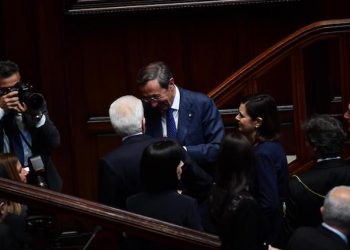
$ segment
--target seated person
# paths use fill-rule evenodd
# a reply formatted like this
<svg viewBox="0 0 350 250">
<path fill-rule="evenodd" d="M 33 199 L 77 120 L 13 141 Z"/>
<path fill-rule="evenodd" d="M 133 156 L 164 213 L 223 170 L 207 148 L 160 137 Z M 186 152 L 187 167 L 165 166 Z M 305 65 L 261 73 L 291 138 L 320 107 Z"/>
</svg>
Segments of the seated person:
<svg viewBox="0 0 350 250">
<path fill-rule="evenodd" d="M 256 249 L 266 249 L 265 243 L 267 239 L 266 228 L 266 223 L 260 207 L 258 203 L 253 197 L 249 188 L 253 180 L 252 171 L 254 167 L 254 154 L 251 144 L 245 136 L 239 133 L 232 133 L 224 137 L 218 159 L 217 170 L 217 182 L 213 189 L 209 198 L 209 209 L 211 221 L 216 227 L 219 235 L 222 241 L 222 245 L 221 249 L 238 249 L 242 250 L 247 249 L 251 250 Z"/>
<path fill-rule="evenodd" d="M 197 205 L 196 200 L 188 196 L 178 193 L 178 184 L 181 177 L 184 156 L 182 147 L 174 141 L 166 139 L 160 141 L 153 143 L 146 147 L 142 155 L 140 167 L 140 172 L 141 182 L 144 188 L 144 192 L 132 196 L 127 199 L 127 210 L 136 213 L 182 226 L 194 229 L 202 230 L 200 219 L 197 209 Z"/>
<path fill-rule="evenodd" d="M 345 162 L 340 156 L 346 139 L 346 134 L 341 123 L 337 119 L 327 115 L 317 115 L 308 120 L 304 125 L 305 134 L 308 144 L 311 148 L 317 161 L 314 167 L 310 170 L 299 175 L 293 175 L 289 182 L 289 186 L 290 196 L 286 204 L 286 222 L 285 229 L 287 233 L 287 237 L 297 228 L 301 226 L 309 226 L 314 227 L 320 225 L 322 221 L 320 210 L 327 192 L 337 185 L 350 185 L 350 165 Z"/>
<path fill-rule="evenodd" d="M 328 249 L 344 250 L 348 249 L 350 228 L 350 187 L 346 186 L 337 186 L 328 193 L 320 210 L 323 218 L 323 223 L 316 228 L 312 227 L 302 227 L 297 229 L 289 241 L 287 248 L 289 250 L 330 250 Z"/>
<path fill-rule="evenodd" d="M 8 226 L 10 235 L 14 238 L 14 241 L 21 250 L 28 242 L 27 234 L 25 231 L 26 227 L 25 224 L 25 219 L 27 215 L 27 206 L 16 202 L 8 201 L 7 204 L 7 214 L 4 219 L 2 223 Z M 0 177 L 26 183 L 27 181 L 26 177 L 28 173 L 22 166 L 18 159 L 15 155 L 11 154 L 0 154 Z"/>
<path fill-rule="evenodd" d="M 11 237 L 10 229 L 9 228 L 6 224 L 2 223 L 7 214 L 7 201 L 2 199 L 0 199 L 0 249 L 3 250 L 11 250 L 16 249 L 15 244 L 13 237 Z"/>
</svg>

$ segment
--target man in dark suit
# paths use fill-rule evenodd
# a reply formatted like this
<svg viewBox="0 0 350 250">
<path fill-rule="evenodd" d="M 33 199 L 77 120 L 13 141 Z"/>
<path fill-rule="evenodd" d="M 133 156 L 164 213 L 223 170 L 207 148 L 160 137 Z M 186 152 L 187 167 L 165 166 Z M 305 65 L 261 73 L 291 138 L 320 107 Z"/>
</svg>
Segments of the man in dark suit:
<svg viewBox="0 0 350 250">
<path fill-rule="evenodd" d="M 350 185 L 350 165 L 345 162 L 340 156 L 343 147 L 346 140 L 346 134 L 339 120 L 327 115 L 318 115 L 308 120 L 304 125 L 305 134 L 308 142 L 315 154 L 317 161 L 313 169 L 299 175 L 293 175 L 290 180 L 289 185 L 289 198 L 286 204 L 286 231 L 289 236 L 292 231 L 301 226 L 310 226 L 314 227 L 319 225 L 322 221 L 321 214 L 318 210 L 322 205 L 326 193 L 334 187 L 340 185 Z"/>
<path fill-rule="evenodd" d="M 143 133 L 145 129 L 145 122 L 143 106 L 141 100 L 133 96 L 124 96 L 119 98 L 111 104 L 109 111 L 110 120 L 113 127 L 117 134 L 122 137 L 122 144 L 101 159 L 99 181 L 99 202 L 118 208 L 125 209 L 126 198 L 143 190 L 142 189 L 140 180 L 139 167 L 142 154 L 145 148 L 150 144 L 159 140 Z M 212 178 L 196 165 L 191 160 L 187 154 L 183 171 L 183 184 L 184 192 L 200 200 L 204 199 L 208 193 L 212 183 Z"/>
<path fill-rule="evenodd" d="M 287 248 L 289 250 L 328 250 L 333 249 L 339 250 L 348 249 L 350 228 L 350 187 L 346 186 L 339 186 L 332 189 L 326 196 L 323 206 L 320 210 L 323 218 L 323 223 L 318 228 L 308 227 L 302 227 L 296 230 L 289 242 Z"/>
<path fill-rule="evenodd" d="M 62 188 L 62 182 L 61 178 L 53 164 L 50 156 L 52 151 L 60 145 L 60 136 L 58 130 L 49 118 L 47 106 L 43 96 L 37 93 L 33 93 L 28 85 L 22 83 L 18 65 L 10 61 L 0 61 L 0 152 L 5 153 L 12 152 L 18 157 L 23 167 L 28 167 L 29 173 L 27 177 L 28 183 L 37 185 L 48 186 L 51 190 L 60 191 Z"/>
<path fill-rule="evenodd" d="M 218 156 L 219 147 L 224 135 L 224 128 L 221 116 L 213 101 L 204 94 L 183 89 L 175 85 L 175 80 L 167 65 L 162 62 L 155 62 L 148 65 L 140 70 L 137 78 L 137 82 L 145 103 L 146 133 L 154 137 L 174 137 L 188 152 L 194 161 L 203 168 L 211 173 L 214 173 L 213 164 Z M 175 135 L 169 134 L 169 128 L 173 126 L 176 128 Z M 169 125 L 171 119 L 173 119 L 174 125 Z"/>
</svg>

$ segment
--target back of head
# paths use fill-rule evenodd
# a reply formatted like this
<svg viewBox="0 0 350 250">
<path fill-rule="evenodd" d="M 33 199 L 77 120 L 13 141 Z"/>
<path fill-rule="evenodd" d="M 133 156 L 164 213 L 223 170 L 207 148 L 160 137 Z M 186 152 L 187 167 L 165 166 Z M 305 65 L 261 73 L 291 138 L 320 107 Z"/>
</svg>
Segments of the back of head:
<svg viewBox="0 0 350 250">
<path fill-rule="evenodd" d="M 6 154 L 0 154 L 0 177 L 16 181 L 21 181 L 17 168 L 17 163 L 19 162 L 18 158 L 14 155 L 5 153 Z"/>
<path fill-rule="evenodd" d="M 170 190 L 176 190 L 178 187 L 178 179 L 176 170 L 180 162 L 184 157 L 183 148 L 177 142 L 167 139 L 155 142 L 146 147 L 141 158 L 140 169 L 141 181 L 144 187 L 146 192 L 160 192 Z"/>
<path fill-rule="evenodd" d="M 329 191 L 324 201 L 322 214 L 324 222 L 331 226 L 336 227 L 345 231 L 350 232 L 350 186 L 338 186 Z"/>
<path fill-rule="evenodd" d="M 163 62 L 158 61 L 160 62 L 154 62 L 149 64 L 141 69 L 138 73 L 137 79 L 137 83 L 142 86 L 146 84 L 149 81 L 153 80 L 158 79 L 159 83 L 161 87 L 166 89 L 168 88 L 169 80 L 173 77 L 171 72 L 168 66 Z"/>
<path fill-rule="evenodd" d="M 11 61 L 7 60 L 5 61 L 0 61 L 0 78 L 5 78 L 9 77 L 18 72 L 19 72 L 19 68 L 17 64 Z"/>
<path fill-rule="evenodd" d="M 237 132 L 234 132 L 225 136 L 221 144 L 220 152 L 218 158 L 218 179 L 217 184 L 221 187 L 226 189 L 230 189 L 235 192 L 240 191 L 236 189 L 244 188 L 250 181 L 253 169 L 254 160 L 254 156 L 252 146 L 248 139 L 242 134 Z"/>
<path fill-rule="evenodd" d="M 113 127 L 117 134 L 123 137 L 126 136 L 131 135 L 142 132 L 144 113 L 142 102 L 141 100 L 131 95 L 127 95 L 119 98 L 113 102 L 110 106 L 109 111 L 110 120 Z"/>
<path fill-rule="evenodd" d="M 306 138 L 311 146 L 315 147 L 322 158 L 330 157 L 339 156 L 343 148 L 344 144 L 346 140 L 346 134 L 341 123 L 337 119 L 332 117 L 328 115 L 316 115 L 311 118 L 305 122 L 303 126 L 305 133 Z"/>
<path fill-rule="evenodd" d="M 280 124 L 278 116 L 277 104 L 272 96 L 264 94 L 258 94 L 256 95 L 248 96 L 242 99 L 241 103 L 245 105 L 248 115 L 254 120 L 260 117 L 262 120 L 261 126 L 257 130 L 257 136 L 263 139 L 269 139 L 267 140 L 275 139 L 277 136 L 280 128 Z"/>
</svg>

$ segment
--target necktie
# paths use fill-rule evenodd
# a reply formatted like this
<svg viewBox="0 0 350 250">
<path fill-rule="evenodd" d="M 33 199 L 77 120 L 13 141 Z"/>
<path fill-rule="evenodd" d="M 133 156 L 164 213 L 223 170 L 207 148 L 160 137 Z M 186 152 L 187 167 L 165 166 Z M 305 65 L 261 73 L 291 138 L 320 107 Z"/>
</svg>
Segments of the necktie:
<svg viewBox="0 0 350 250">
<path fill-rule="evenodd" d="M 5 131 L 9 140 L 10 148 L 11 152 L 16 155 L 23 166 L 24 162 L 24 152 L 22 144 L 22 142 L 19 129 L 15 121 L 14 116 L 10 116 L 8 120 L 7 126 L 5 126 Z"/>
<path fill-rule="evenodd" d="M 167 131 L 167 137 L 170 138 L 176 138 L 176 127 L 175 120 L 173 116 L 173 110 L 175 109 L 169 108 L 167 111 L 166 117 Z"/>
<path fill-rule="evenodd" d="M 24 152 L 22 142 L 20 135 L 20 132 L 16 124 L 13 132 L 9 139 L 10 143 L 12 147 L 13 152 L 18 158 L 22 165 L 23 167 L 24 165 Z"/>
</svg>

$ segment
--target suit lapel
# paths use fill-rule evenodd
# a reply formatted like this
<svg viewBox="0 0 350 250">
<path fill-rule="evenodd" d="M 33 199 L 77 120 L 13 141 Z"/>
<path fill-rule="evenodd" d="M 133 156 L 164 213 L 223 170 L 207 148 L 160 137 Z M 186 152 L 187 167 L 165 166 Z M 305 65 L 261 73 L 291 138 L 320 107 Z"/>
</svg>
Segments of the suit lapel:
<svg viewBox="0 0 350 250">
<path fill-rule="evenodd" d="M 180 94 L 180 101 L 179 110 L 177 138 L 178 138 L 179 142 L 184 142 L 185 139 L 188 133 L 188 128 L 192 126 L 191 125 L 194 115 L 194 112 L 192 108 L 192 103 L 189 97 L 186 92 L 183 89 L 179 88 Z"/>
</svg>

